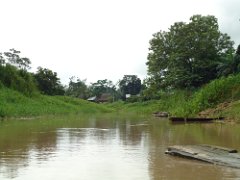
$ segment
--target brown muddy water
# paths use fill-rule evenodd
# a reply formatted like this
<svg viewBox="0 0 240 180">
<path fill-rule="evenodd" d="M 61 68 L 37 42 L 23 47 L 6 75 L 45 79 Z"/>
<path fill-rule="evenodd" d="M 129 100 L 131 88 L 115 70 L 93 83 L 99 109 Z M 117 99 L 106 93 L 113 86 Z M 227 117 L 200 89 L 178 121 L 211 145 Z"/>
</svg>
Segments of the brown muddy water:
<svg viewBox="0 0 240 180">
<path fill-rule="evenodd" d="M 72 117 L 26 120 L 8 120 L 0 122 L 0 179 L 33 180 L 129 180 L 168 179 L 172 180 L 177 179 L 181 180 L 192 179 L 206 180 L 233 179 L 240 179 L 240 170 L 182 158 L 169 156 L 164 153 L 167 147 L 171 145 L 182 144 L 208 144 L 228 147 L 240 150 L 240 124 L 233 124 L 215 123 L 205 124 L 181 124 L 173 125 L 166 119 L 162 119 L 138 116 L 131 117 L 116 115 L 108 115 L 110 116 L 93 117 Z"/>
</svg>

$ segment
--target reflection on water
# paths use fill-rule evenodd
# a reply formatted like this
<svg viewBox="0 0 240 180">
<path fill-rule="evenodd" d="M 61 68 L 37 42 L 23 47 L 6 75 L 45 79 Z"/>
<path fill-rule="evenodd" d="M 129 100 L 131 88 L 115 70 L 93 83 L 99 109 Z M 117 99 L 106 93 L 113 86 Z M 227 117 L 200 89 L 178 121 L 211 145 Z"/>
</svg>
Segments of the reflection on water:
<svg viewBox="0 0 240 180">
<path fill-rule="evenodd" d="M 218 166 L 196 161 L 170 156 L 163 154 L 168 146 L 178 144 L 209 144 L 223 146 L 240 149 L 240 144 L 238 144 L 240 137 L 239 133 L 240 125 L 212 124 L 188 124 L 172 125 L 166 120 L 147 117 L 121 118 L 118 116 L 88 118 L 83 119 L 78 117 L 69 119 L 67 118 L 47 120 L 21 121 L 5 121 L 0 123 L 0 179 L 19 179 L 24 180 L 41 179 L 82 179 L 86 180 L 91 179 L 141 179 L 145 180 L 150 179 L 236 179 L 240 178 L 240 170 Z"/>
</svg>

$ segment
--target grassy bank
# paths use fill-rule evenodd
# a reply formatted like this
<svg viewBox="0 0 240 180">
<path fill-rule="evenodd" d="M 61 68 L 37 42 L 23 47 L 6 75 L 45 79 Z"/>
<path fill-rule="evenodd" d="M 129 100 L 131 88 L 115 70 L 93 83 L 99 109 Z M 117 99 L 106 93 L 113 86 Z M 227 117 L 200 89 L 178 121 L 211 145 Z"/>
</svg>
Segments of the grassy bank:
<svg viewBox="0 0 240 180">
<path fill-rule="evenodd" d="M 141 102 L 137 102 L 131 103 L 120 101 L 122 102 L 117 102 L 109 104 L 107 106 L 113 109 L 115 109 L 115 111 L 130 113 L 147 114 L 152 114 L 153 112 L 162 111 L 166 111 L 172 113 L 170 114 L 183 113 L 185 112 L 181 112 L 184 110 L 184 106 L 186 106 L 189 98 L 189 92 L 183 91 L 176 91 L 170 94 L 168 93 L 163 93 L 160 100 L 153 100 Z"/>
<path fill-rule="evenodd" d="M 127 103 L 121 102 L 110 104 L 108 106 L 118 111 L 130 112 L 137 113 L 143 113 L 150 114 L 157 111 L 165 111 L 169 112 L 173 116 L 184 116 L 182 117 L 198 116 L 198 113 L 207 109 L 212 108 L 213 110 L 209 112 L 208 116 L 224 116 L 231 117 L 235 119 L 240 119 L 240 75 L 230 76 L 226 78 L 217 79 L 211 82 L 198 90 L 194 91 L 173 91 L 170 93 L 162 93 L 160 100 L 155 100 L 144 102 Z M 226 103 L 230 105 L 224 108 L 219 108 L 218 105 L 222 103 Z M 214 108 L 218 108 L 218 110 L 214 111 Z"/>
<path fill-rule="evenodd" d="M 74 98 L 62 96 L 52 96 L 36 95 L 32 97 L 28 97 L 16 91 L 6 88 L 0 88 L 0 117 L 13 117 L 38 116 L 56 114 L 61 114 L 84 113 L 100 113 L 111 112 L 111 109 L 102 105 L 97 104 Z"/>
<path fill-rule="evenodd" d="M 173 116 L 182 116 L 184 117 L 197 116 L 199 112 L 204 111 L 210 108 L 210 110 L 207 115 L 210 116 L 226 116 L 235 119 L 240 119 L 240 75 L 237 75 L 215 80 L 196 91 L 173 91 L 166 93 L 162 93 L 160 99 L 142 102 L 128 103 L 121 101 L 105 105 L 92 103 L 79 99 L 63 96 L 46 96 L 38 94 L 32 97 L 28 97 L 16 91 L 4 87 L 0 88 L 0 117 L 23 117 L 49 115 L 74 114 L 78 113 L 89 114 L 111 112 L 118 112 L 126 114 L 151 114 L 157 111 L 167 111 Z M 224 103 L 224 107 L 220 106 L 222 102 Z"/>
</svg>

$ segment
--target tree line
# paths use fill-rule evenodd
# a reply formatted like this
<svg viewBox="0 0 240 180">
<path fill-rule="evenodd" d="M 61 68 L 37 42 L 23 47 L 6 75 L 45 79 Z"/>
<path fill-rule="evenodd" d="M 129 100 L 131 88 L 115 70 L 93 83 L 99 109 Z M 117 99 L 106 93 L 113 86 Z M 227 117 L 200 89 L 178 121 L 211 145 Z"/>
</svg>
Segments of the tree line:
<svg viewBox="0 0 240 180">
<path fill-rule="evenodd" d="M 125 99 L 126 94 L 136 95 L 140 93 L 141 89 L 141 80 L 135 75 L 125 75 L 115 86 L 112 81 L 106 79 L 102 80 L 97 80 L 97 82 L 92 83 L 89 85 L 87 85 L 86 80 L 82 80 L 73 76 L 69 79 L 69 83 L 66 87 L 62 85 L 58 76 L 57 73 L 47 68 L 38 67 L 36 73 L 29 72 L 31 63 L 30 59 L 25 57 L 21 57 L 21 52 L 11 48 L 8 52 L 0 53 L 0 87 L 5 87 L 13 89 L 18 91 L 28 96 L 36 95 L 40 93 L 46 95 L 65 95 L 83 99 L 87 99 L 94 96 L 97 98 L 100 98 L 102 94 L 108 94 L 111 96 L 111 100 Z"/>
<path fill-rule="evenodd" d="M 21 57 L 20 52 L 11 48 L 9 52 L 0 53 L 0 87 L 3 86 L 17 90 L 29 96 L 39 93 L 47 95 L 65 95 L 85 99 L 92 97 L 100 98 L 102 94 L 110 94 L 113 100 L 121 99 L 126 101 L 126 94 L 133 96 L 132 101 L 141 100 L 159 99 L 161 92 L 169 92 L 179 89 L 193 90 L 201 87 L 212 80 L 240 72 L 240 44 L 235 51 L 234 44 L 229 35 L 225 33 L 220 32 L 217 19 L 216 17 L 212 16 L 193 15 L 190 19 L 188 23 L 184 22 L 177 22 L 172 25 L 168 31 L 160 31 L 154 34 L 149 43 L 150 45 L 146 63 L 148 70 L 148 75 L 143 82 L 135 75 L 125 75 L 115 86 L 111 80 L 105 79 L 87 85 L 86 81 L 74 76 L 70 78 L 67 86 L 62 85 L 56 73 L 49 69 L 41 67 L 38 68 L 36 73 L 29 72 L 31 62 L 27 57 Z"/>
</svg>

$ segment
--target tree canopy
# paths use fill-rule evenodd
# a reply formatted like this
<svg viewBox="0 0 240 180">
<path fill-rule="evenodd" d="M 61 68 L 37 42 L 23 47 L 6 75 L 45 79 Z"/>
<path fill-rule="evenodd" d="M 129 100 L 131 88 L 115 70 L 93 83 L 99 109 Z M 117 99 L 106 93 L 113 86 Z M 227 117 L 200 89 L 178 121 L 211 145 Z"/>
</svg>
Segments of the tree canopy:
<svg viewBox="0 0 240 180">
<path fill-rule="evenodd" d="M 190 23 L 177 22 L 170 27 L 168 32 L 162 31 L 155 33 L 150 41 L 150 45 L 147 64 L 148 68 L 148 73 L 150 77 L 151 81 L 153 81 L 163 88 L 170 87 L 175 88 L 198 87 L 217 77 L 217 67 L 221 57 L 233 52 L 233 41 L 231 41 L 229 36 L 220 32 L 217 20 L 214 16 L 207 16 L 195 15 L 190 18 Z"/>
<path fill-rule="evenodd" d="M 37 82 L 38 88 L 43 94 L 52 95 L 63 95 L 64 93 L 64 89 L 60 82 L 60 80 L 57 76 L 57 73 L 52 71 L 52 70 L 46 68 L 38 67 L 38 71 L 37 72 L 34 76 Z"/>
<path fill-rule="evenodd" d="M 32 96 L 37 90 L 36 85 L 34 79 L 31 74 L 26 70 L 31 68 L 30 67 L 31 62 L 28 58 L 22 57 L 20 55 L 20 51 L 18 51 L 14 49 L 10 49 L 9 52 L 0 53 L 0 88 L 2 85 L 4 86 L 18 91 L 28 96 Z"/>
<path fill-rule="evenodd" d="M 223 76 L 227 76 L 231 74 L 235 74 L 240 72 L 240 45 L 239 45 L 235 53 L 234 55 L 234 53 L 230 53 L 225 56 L 223 56 L 221 60 L 222 60 L 219 64 L 217 68 L 218 70 L 218 75 L 219 77 Z"/>
<path fill-rule="evenodd" d="M 89 97 L 89 92 L 88 88 L 86 84 L 86 80 L 82 80 L 78 78 L 75 78 L 74 76 L 70 78 L 70 81 L 67 89 L 65 94 L 69 96 L 77 97 L 83 99 L 85 99 Z"/>
<path fill-rule="evenodd" d="M 114 96 L 116 90 L 114 85 L 113 85 L 112 81 L 105 79 L 103 80 L 98 80 L 97 82 L 93 83 L 91 83 L 91 86 L 89 88 L 92 96 L 96 96 L 98 98 L 104 93 L 108 93 Z"/>
<path fill-rule="evenodd" d="M 141 90 L 141 82 L 140 78 L 139 78 L 135 75 L 124 75 L 123 79 L 119 81 L 119 87 L 121 92 L 124 97 L 126 94 L 135 95 L 139 94 Z"/>
<path fill-rule="evenodd" d="M 12 49 L 9 50 L 9 52 L 4 52 L 4 54 L 6 58 L 8 61 L 8 63 L 19 68 L 20 69 L 26 70 L 31 68 L 30 67 L 31 62 L 29 58 L 24 57 L 20 57 L 20 53 L 22 52 L 16 50 L 12 48 Z M 4 59 L 4 62 L 1 55 L 0 59 L 1 63 L 5 63 L 6 62 Z"/>
</svg>

